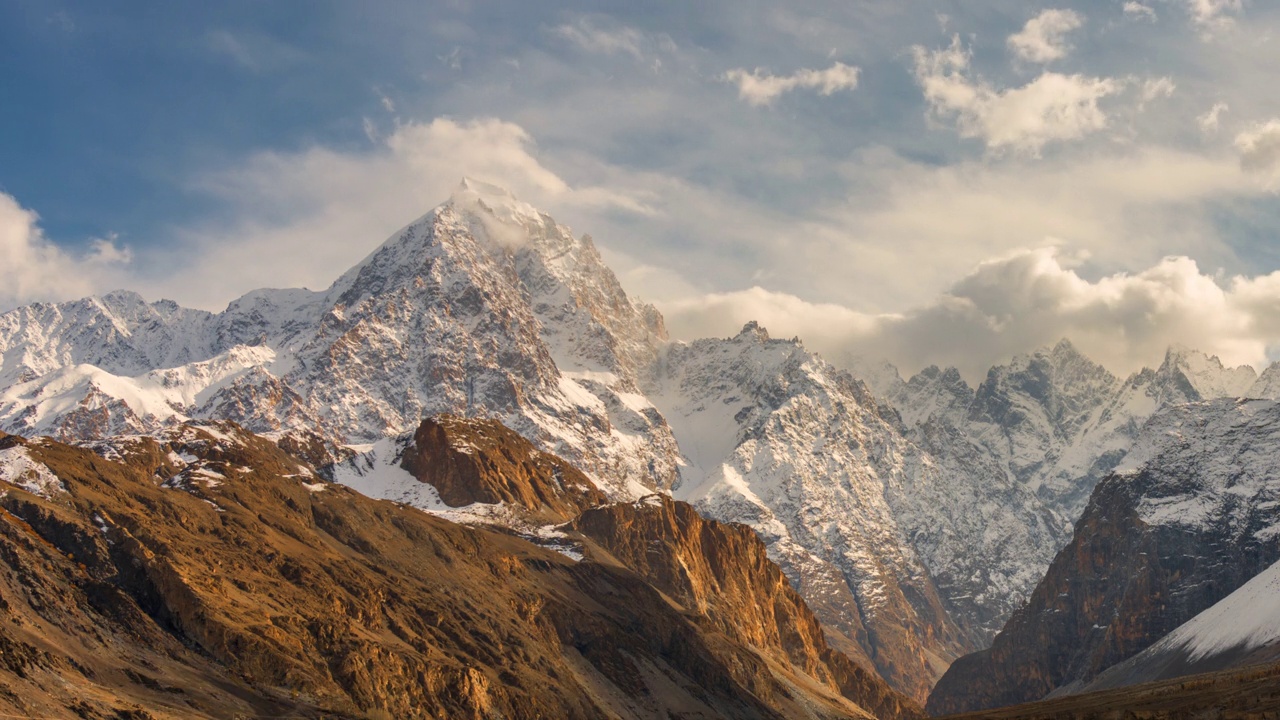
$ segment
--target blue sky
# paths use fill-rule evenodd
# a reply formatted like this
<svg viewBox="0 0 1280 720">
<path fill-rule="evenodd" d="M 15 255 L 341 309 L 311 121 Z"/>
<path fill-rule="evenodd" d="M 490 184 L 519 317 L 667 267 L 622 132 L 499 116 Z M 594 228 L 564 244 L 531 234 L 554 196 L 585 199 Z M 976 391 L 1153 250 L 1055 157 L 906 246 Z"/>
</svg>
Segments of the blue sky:
<svg viewBox="0 0 1280 720">
<path fill-rule="evenodd" d="M 597 241 L 629 291 L 660 305 L 676 335 L 726 334 L 753 318 L 834 358 L 885 356 L 910 370 L 929 363 L 956 364 L 967 371 L 1066 336 L 1118 371 L 1155 361 L 1170 342 L 1199 346 L 1233 362 L 1265 363 L 1278 341 L 1280 201 L 1280 102 L 1272 69 L 1280 65 L 1280 8 L 1257 0 L 1177 0 L 1061 2 L 702 2 L 689 7 L 645 2 L 72 2 L 12 0 L 0 6 L 0 63 L 5 79 L 0 128 L 0 306 L 69 298 L 122 286 L 212 309 L 261 284 L 323 287 L 399 227 L 446 199 L 464 174 L 501 184 Z"/>
</svg>

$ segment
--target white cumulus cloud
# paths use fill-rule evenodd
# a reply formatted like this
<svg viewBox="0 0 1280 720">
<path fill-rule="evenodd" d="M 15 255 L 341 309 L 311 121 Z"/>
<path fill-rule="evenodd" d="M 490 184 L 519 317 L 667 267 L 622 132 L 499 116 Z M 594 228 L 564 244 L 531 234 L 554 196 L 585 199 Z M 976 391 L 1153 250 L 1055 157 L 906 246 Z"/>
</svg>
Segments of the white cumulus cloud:
<svg viewBox="0 0 1280 720">
<path fill-rule="evenodd" d="M 1077 139 L 1107 127 L 1107 115 L 1099 105 L 1099 100 L 1123 91 L 1124 83 L 1115 79 L 1045 72 L 1024 86 L 1000 90 L 983 81 L 969 78 L 970 54 L 956 35 L 949 47 L 931 51 L 919 46 L 913 48 L 915 76 L 934 115 L 940 118 L 954 119 L 961 137 L 981 138 L 991 150 L 1009 149 L 1037 155 L 1047 143 Z"/>
<path fill-rule="evenodd" d="M 1066 41 L 1066 34 L 1083 26 L 1084 17 L 1075 11 L 1059 9 L 1047 9 L 1027 22 L 1021 31 L 1009 37 L 1007 42 L 1010 49 L 1019 60 L 1035 63 L 1047 63 L 1064 58 L 1072 48 Z"/>
<path fill-rule="evenodd" d="M 79 254 L 68 252 L 47 238 L 39 226 L 37 213 L 23 207 L 10 195 L 0 193 L 0 310 L 35 301 L 65 300 L 81 297 L 103 289 L 108 282 L 114 281 L 116 270 L 131 261 L 130 251 L 117 245 L 114 238 L 93 240 L 87 251 Z"/>
<path fill-rule="evenodd" d="M 754 106 L 769 105 L 784 93 L 798 89 L 814 89 L 826 97 L 838 91 L 856 89 L 861 69 L 836 61 L 831 67 L 821 70 L 803 68 L 790 75 L 779 76 L 757 69 L 750 72 L 744 69 L 735 69 L 728 72 L 724 76 L 727 81 L 737 84 L 740 98 Z"/>
</svg>

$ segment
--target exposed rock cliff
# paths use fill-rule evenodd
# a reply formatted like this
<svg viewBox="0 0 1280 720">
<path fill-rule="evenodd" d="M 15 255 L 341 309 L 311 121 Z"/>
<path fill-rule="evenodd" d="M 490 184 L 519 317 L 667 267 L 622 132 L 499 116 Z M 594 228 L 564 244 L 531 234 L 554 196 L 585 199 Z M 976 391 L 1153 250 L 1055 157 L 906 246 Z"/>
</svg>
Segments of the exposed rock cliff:
<svg viewBox="0 0 1280 720">
<path fill-rule="evenodd" d="M 1096 488 L 1071 542 L 1057 557 L 1026 607 L 1015 613 L 989 649 L 957 660 L 930 695 L 928 708 L 932 714 L 982 709 L 1036 700 L 1055 690 L 1086 683 L 1109 667 L 1134 655 L 1223 598 L 1280 558 L 1280 405 L 1272 401 L 1219 400 L 1169 408 L 1153 418 L 1123 464 Z"/>
</svg>

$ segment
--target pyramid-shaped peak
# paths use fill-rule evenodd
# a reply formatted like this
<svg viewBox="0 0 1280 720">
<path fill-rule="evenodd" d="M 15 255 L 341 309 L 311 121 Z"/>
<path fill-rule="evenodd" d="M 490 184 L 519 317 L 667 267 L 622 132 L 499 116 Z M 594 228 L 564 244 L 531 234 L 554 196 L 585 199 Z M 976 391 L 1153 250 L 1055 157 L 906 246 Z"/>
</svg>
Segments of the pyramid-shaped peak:
<svg viewBox="0 0 1280 720">
<path fill-rule="evenodd" d="M 488 225 L 486 218 L 496 219 L 502 224 L 524 226 L 531 222 L 536 224 L 540 223 L 542 215 L 535 207 L 516 198 L 513 192 L 494 184 L 465 177 L 451 196 L 448 204 L 457 210 L 478 217 Z M 499 231 L 498 235 L 507 235 Z"/>
<path fill-rule="evenodd" d="M 461 181 L 456 192 L 472 193 L 484 197 L 501 198 L 513 200 L 516 199 L 513 193 L 507 188 L 494 184 L 464 176 Z"/>
</svg>

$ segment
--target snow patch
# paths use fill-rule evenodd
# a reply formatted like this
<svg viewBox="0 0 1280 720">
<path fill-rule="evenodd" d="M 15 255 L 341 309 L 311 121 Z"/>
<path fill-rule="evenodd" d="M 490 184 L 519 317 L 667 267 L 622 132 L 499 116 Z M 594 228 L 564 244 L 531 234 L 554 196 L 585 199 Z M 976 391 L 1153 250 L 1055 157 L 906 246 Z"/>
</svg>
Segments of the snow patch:
<svg viewBox="0 0 1280 720">
<path fill-rule="evenodd" d="M 0 480 L 16 486 L 33 494 L 49 499 L 58 494 L 68 492 L 65 484 L 44 464 L 31 457 L 26 447 L 16 445 L 0 451 Z"/>
</svg>

